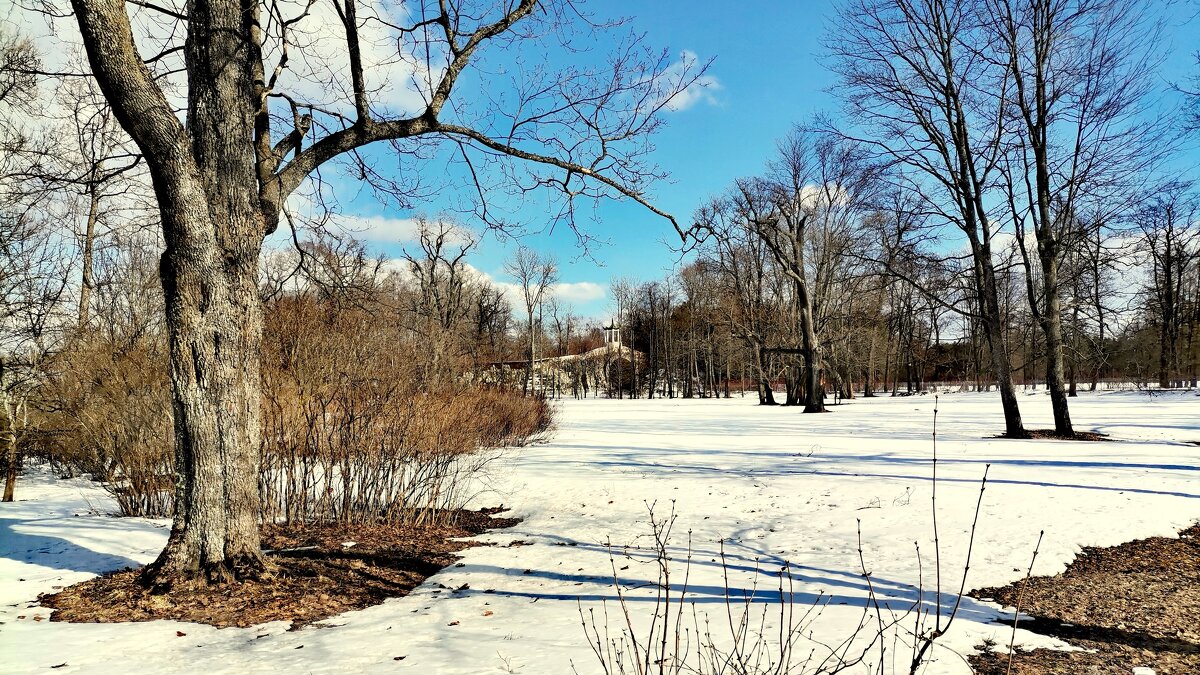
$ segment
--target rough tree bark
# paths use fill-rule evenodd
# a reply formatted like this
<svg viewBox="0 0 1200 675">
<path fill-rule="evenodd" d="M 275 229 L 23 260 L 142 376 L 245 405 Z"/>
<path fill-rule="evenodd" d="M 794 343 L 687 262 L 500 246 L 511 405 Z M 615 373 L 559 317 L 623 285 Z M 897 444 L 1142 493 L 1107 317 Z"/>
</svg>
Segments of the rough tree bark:
<svg viewBox="0 0 1200 675">
<path fill-rule="evenodd" d="M 159 265 L 166 303 L 176 448 L 176 510 L 169 542 L 146 576 L 155 583 L 199 575 L 213 582 L 261 575 L 266 567 L 261 551 L 258 526 L 259 398 L 259 350 L 261 314 L 258 296 L 258 255 L 268 222 L 258 198 L 255 149 L 251 141 L 258 107 L 253 96 L 254 51 L 245 36 L 247 24 L 255 20 L 236 0 L 195 0 L 187 5 L 192 31 L 185 54 L 190 77 L 187 130 L 180 124 L 135 49 L 125 5 L 119 0 L 75 0 L 74 5 L 92 68 L 119 121 L 141 147 L 151 169 L 167 245 Z"/>
</svg>

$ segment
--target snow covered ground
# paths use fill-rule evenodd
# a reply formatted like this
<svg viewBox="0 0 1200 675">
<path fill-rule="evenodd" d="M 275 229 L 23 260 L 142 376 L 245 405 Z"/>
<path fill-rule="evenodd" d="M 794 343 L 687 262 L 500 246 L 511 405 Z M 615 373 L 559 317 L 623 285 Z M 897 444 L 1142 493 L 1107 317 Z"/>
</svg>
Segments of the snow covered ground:
<svg viewBox="0 0 1200 675">
<path fill-rule="evenodd" d="M 716 550 L 724 538 L 734 588 L 774 590 L 779 561 L 792 561 L 800 603 L 824 593 L 831 601 L 815 629 L 822 639 L 839 640 L 859 622 L 867 595 L 857 559 L 856 522 L 861 518 L 865 558 L 879 596 L 899 608 L 915 601 L 919 567 L 913 542 L 921 542 L 926 588 L 931 585 L 930 461 L 933 396 L 855 400 L 826 415 L 801 415 L 793 409 L 756 407 L 750 398 L 712 401 L 569 401 L 562 403 L 559 430 L 548 444 L 513 451 L 478 505 L 505 503 L 526 520 L 516 527 L 483 536 L 501 546 L 473 548 L 411 595 L 290 633 L 284 623 L 225 629 L 174 622 L 104 625 L 50 623 L 35 596 L 103 571 L 150 561 L 166 538 L 165 522 L 110 518 L 105 494 L 83 481 L 58 481 L 36 470 L 18 482 L 18 502 L 0 508 L 0 672 L 41 672 L 64 663 L 56 672 L 299 672 L 542 673 L 599 672 L 580 627 L 577 599 L 588 609 L 608 600 L 614 630 L 618 630 L 608 550 L 602 543 L 646 545 L 647 500 L 679 513 L 674 544 L 683 550 L 690 529 L 694 555 L 690 584 L 700 610 L 724 618 L 724 591 Z M 944 587 L 957 589 L 984 463 L 991 465 L 967 588 L 1007 583 L 1023 576 L 1040 529 L 1046 532 L 1034 574 L 1057 573 L 1083 545 L 1109 545 L 1150 535 L 1170 535 L 1200 518 L 1200 446 L 1200 400 L 1193 392 L 1157 395 L 1112 391 L 1071 400 L 1076 429 L 1109 433 L 1117 442 L 1014 441 L 990 438 L 1002 431 L 998 399 L 991 394 L 951 394 L 940 397 L 938 494 Z M 1001 608 L 967 598 L 927 673 L 969 673 L 963 655 L 987 636 L 1006 646 L 1009 630 L 992 623 Z M 619 557 L 635 618 L 642 622 L 652 610 L 637 582 L 654 580 L 654 568 Z M 1027 426 L 1051 427 L 1049 399 L 1041 392 L 1020 397 Z M 1023 644 L 1053 644 L 1047 639 L 1020 632 Z M 533 545 L 503 546 L 518 539 Z"/>
</svg>

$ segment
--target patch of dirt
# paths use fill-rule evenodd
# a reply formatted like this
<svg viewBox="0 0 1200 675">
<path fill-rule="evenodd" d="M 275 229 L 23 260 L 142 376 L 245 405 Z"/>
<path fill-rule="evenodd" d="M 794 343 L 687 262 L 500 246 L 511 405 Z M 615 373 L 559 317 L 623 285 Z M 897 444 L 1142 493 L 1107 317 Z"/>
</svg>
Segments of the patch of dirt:
<svg viewBox="0 0 1200 675">
<path fill-rule="evenodd" d="M 77 584 L 52 595 L 41 595 L 41 605 L 55 609 L 50 621 L 110 623 L 170 619 L 226 627 L 246 627 L 270 621 L 290 621 L 292 630 L 338 614 L 382 603 L 386 599 L 406 595 L 428 577 L 459 560 L 454 553 L 479 544 L 458 539 L 517 524 L 519 519 L 490 517 L 497 509 L 459 512 L 453 526 L 341 525 L 263 526 L 263 545 L 274 573 L 270 579 L 218 585 L 179 583 L 166 592 L 154 593 L 138 582 L 139 570 L 126 569 Z"/>
<path fill-rule="evenodd" d="M 972 597 L 990 599 L 1012 609 L 1021 593 L 1020 612 L 1035 617 L 1018 622 L 1018 627 L 1054 637 L 1090 651 L 1066 652 L 1043 649 L 1016 652 L 1011 672 L 1028 675 L 1076 673 L 1127 675 L 1136 667 L 1152 668 L 1158 675 L 1194 675 L 1200 672 L 1200 523 L 1181 532 L 1178 539 L 1155 537 L 1104 548 L 1086 547 L 1064 572 L 1053 577 L 1032 577 L 1021 592 L 1022 580 L 1001 588 L 983 588 L 969 593 Z M 969 658 L 974 671 L 986 675 L 1001 675 L 1008 672 L 1009 654 L 989 651 Z"/>
<path fill-rule="evenodd" d="M 1072 435 L 1060 435 L 1053 429 L 1029 429 L 1021 439 L 1052 440 L 1065 440 L 1095 442 L 1113 440 L 1105 434 L 1088 431 L 1077 431 Z M 993 438 L 1001 438 L 1010 439 L 1015 437 L 1005 434 L 1001 434 Z"/>
</svg>

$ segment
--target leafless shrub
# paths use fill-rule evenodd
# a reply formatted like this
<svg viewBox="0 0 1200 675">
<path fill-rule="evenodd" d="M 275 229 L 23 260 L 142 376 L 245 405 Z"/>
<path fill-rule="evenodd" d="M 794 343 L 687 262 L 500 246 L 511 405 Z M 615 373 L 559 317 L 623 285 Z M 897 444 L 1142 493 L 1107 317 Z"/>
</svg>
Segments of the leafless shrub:
<svg viewBox="0 0 1200 675">
<path fill-rule="evenodd" d="M 579 609 L 583 631 L 605 675 L 788 675 L 795 674 L 818 675 L 836 673 L 864 664 L 869 653 L 880 647 L 908 612 L 898 616 L 879 602 L 870 583 L 870 574 L 863 570 L 869 588 L 868 601 L 851 633 L 835 643 L 824 642 L 813 634 L 832 598 L 822 593 L 808 603 L 796 597 L 792 567 L 786 562 L 770 573 L 756 560 L 752 569 L 753 579 L 749 589 L 739 589 L 730 581 L 730 565 L 722 544 L 719 555 L 724 590 L 723 611 L 714 616 L 696 609 L 697 594 L 689 588 L 693 552 L 690 537 L 684 562 L 682 583 L 672 581 L 671 531 L 677 518 L 673 508 L 667 518 L 659 519 L 650 505 L 651 553 L 649 560 L 658 570 L 652 614 L 643 628 L 634 615 L 617 569 L 615 554 L 609 554 L 621 617 L 618 632 L 612 632 L 606 603 L 600 611 Z M 769 574 L 777 579 L 775 589 L 761 589 L 758 579 Z"/>
<path fill-rule="evenodd" d="M 162 299 L 157 274 L 157 261 L 149 242 L 131 241 L 115 247 L 96 269 L 103 282 L 95 287 L 95 327 L 79 329 L 49 363 L 41 410 L 45 432 L 38 441 L 40 452 L 65 473 L 86 474 L 101 482 L 116 500 L 122 515 L 164 517 L 171 515 L 172 501 L 174 444 L 165 337 L 160 317 Z"/>
<path fill-rule="evenodd" d="M 165 517 L 170 515 L 172 503 L 173 438 L 170 395 L 166 380 L 164 343 L 160 341 L 139 341 L 117 350 L 108 341 L 98 339 L 80 344 L 65 352 L 53 384 L 59 408 L 53 413 L 55 432 L 46 437 L 50 458 L 71 472 L 87 474 L 101 482 L 116 500 L 121 514 L 130 516 Z"/>
<path fill-rule="evenodd" d="M 264 360 L 264 448 L 260 484 L 266 520 L 289 522 L 423 522 L 448 517 L 473 496 L 477 478 L 498 455 L 495 448 L 523 444 L 548 428 L 551 414 L 542 400 L 521 398 L 510 392 L 454 383 L 451 378 L 437 378 L 445 384 L 433 390 L 421 386 L 426 380 L 412 347 L 401 343 L 377 307 L 332 306 L 300 296 L 277 301 L 266 319 L 267 347 Z"/>
</svg>

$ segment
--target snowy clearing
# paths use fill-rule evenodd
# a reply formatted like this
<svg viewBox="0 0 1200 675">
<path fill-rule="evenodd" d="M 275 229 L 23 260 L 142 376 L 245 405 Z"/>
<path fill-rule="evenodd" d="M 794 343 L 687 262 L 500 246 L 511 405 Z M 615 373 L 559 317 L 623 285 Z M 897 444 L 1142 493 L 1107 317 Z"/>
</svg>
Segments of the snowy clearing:
<svg viewBox="0 0 1200 675">
<path fill-rule="evenodd" d="M 931 430 L 934 396 L 858 399 L 823 415 L 800 415 L 796 409 L 757 407 L 752 400 L 565 401 L 556 433 L 548 444 L 513 451 L 496 473 L 495 484 L 474 505 L 508 504 L 524 523 L 480 537 L 501 546 L 468 548 L 459 565 L 434 576 L 410 595 L 290 633 L 284 621 L 241 630 L 165 621 L 102 625 L 50 623 L 35 596 L 99 573 L 151 561 L 166 539 L 166 522 L 107 517 L 110 502 L 101 490 L 82 480 L 60 481 L 34 469 L 18 483 L 17 503 L 0 506 L 0 648 L 6 673 L 40 672 L 61 665 L 56 672 L 286 672 L 559 673 L 599 671 L 580 626 L 577 600 L 598 610 L 607 599 L 614 632 L 620 629 L 606 546 L 647 545 L 647 500 L 679 513 L 673 543 L 683 554 L 690 529 L 694 555 L 690 586 L 700 609 L 724 617 L 722 570 L 714 561 L 723 538 L 735 588 L 757 587 L 767 601 L 774 599 L 775 571 L 783 559 L 792 562 L 799 603 L 827 594 L 831 601 L 815 628 L 823 639 L 837 642 L 859 623 L 867 596 L 858 561 L 855 520 L 861 518 L 865 558 L 879 596 L 897 609 L 915 602 L 919 580 L 914 541 L 921 544 L 928 601 L 934 548 L 930 522 Z M 1108 433 L 1116 442 L 1018 441 L 990 438 L 1002 430 L 998 400 L 993 394 L 951 394 L 940 397 L 938 502 L 944 591 L 957 590 L 984 463 L 991 463 L 967 588 L 1004 584 L 1023 576 L 1040 529 L 1046 532 L 1033 574 L 1056 574 L 1083 545 L 1105 546 L 1148 535 L 1171 535 L 1200 517 L 1200 446 L 1200 401 L 1196 394 L 1084 393 L 1070 404 L 1078 429 Z M 927 673 L 967 673 L 964 655 L 987 637 L 1007 646 L 1009 629 L 990 622 L 1003 614 L 998 606 L 965 598 L 952 630 L 936 649 Z M 632 606 L 645 619 L 653 609 L 640 582 L 654 581 L 655 569 L 635 558 L 616 560 Z M 1028 428 L 1050 427 L 1050 401 L 1042 392 L 1020 397 Z M 1020 631 L 1018 643 L 1046 646 L 1054 641 Z M 517 539 L 533 545 L 504 547 Z"/>
</svg>

